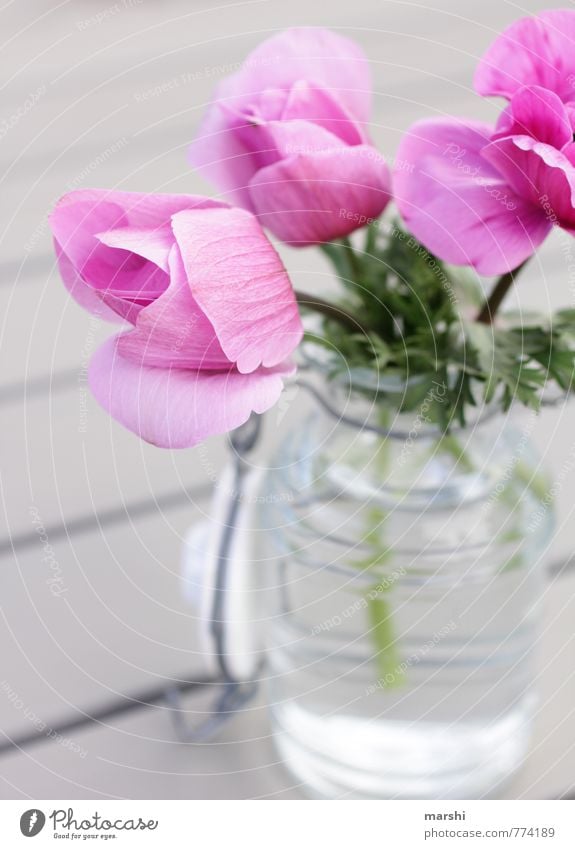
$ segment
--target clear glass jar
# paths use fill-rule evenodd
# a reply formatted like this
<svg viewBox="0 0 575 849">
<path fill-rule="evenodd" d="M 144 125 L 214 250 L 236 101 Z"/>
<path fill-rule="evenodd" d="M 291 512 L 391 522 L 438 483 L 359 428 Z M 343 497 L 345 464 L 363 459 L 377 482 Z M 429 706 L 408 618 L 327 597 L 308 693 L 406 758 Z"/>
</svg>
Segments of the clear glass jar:
<svg viewBox="0 0 575 849">
<path fill-rule="evenodd" d="M 267 584 L 267 643 L 270 687 L 269 700 L 276 743 L 284 762 L 309 795 L 316 798 L 478 798 L 498 795 L 501 785 L 521 764 L 528 747 L 535 699 L 533 659 L 543 572 L 542 561 L 553 523 L 551 510 L 540 508 L 545 488 L 529 445 L 528 432 L 515 429 L 504 414 L 487 410 L 472 424 L 443 436 L 428 420 L 425 397 L 412 412 L 393 416 L 385 394 L 376 402 L 344 385 L 323 388 L 329 409 L 319 404 L 284 440 L 266 484 L 267 499 L 263 514 Z"/>
</svg>

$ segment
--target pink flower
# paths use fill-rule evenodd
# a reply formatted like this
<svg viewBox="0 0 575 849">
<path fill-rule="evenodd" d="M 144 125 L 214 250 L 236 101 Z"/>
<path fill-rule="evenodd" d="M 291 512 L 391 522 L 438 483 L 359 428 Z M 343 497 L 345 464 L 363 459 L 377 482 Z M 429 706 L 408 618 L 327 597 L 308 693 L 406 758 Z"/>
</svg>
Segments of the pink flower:
<svg viewBox="0 0 575 849">
<path fill-rule="evenodd" d="M 381 155 L 371 146 L 365 128 L 370 113 L 371 83 L 367 59 L 359 47 L 345 38 L 324 29 L 294 28 L 267 40 L 249 55 L 241 70 L 220 84 L 190 153 L 190 162 L 218 187 L 230 201 L 258 215 L 262 223 L 283 241 L 298 245 L 319 243 L 344 236 L 378 216 L 389 201 L 389 171 Z"/>
<path fill-rule="evenodd" d="M 473 266 L 480 274 L 493 275 L 511 271 L 533 254 L 555 224 L 571 232 L 575 231 L 575 148 L 569 110 L 556 94 L 536 85 L 518 90 L 494 129 L 485 124 L 448 119 L 433 119 L 416 123 L 402 141 L 397 157 L 403 166 L 394 176 L 395 196 L 402 215 L 414 235 L 431 251 L 447 262 Z"/>
<path fill-rule="evenodd" d="M 507 28 L 493 43 L 482 58 L 476 71 L 474 83 L 476 91 L 482 95 L 499 95 L 509 99 L 522 87 L 536 85 L 548 89 L 558 95 L 571 108 L 575 107 L 575 10 L 562 9 L 542 12 L 536 16 L 520 19 Z"/>
<path fill-rule="evenodd" d="M 226 432 L 245 422 L 252 412 L 262 413 L 274 404 L 282 390 L 282 378 L 294 371 L 286 360 L 302 338 L 302 327 L 290 281 L 278 256 L 253 215 L 201 197 L 178 195 L 157 195 L 89 190 L 64 195 L 50 218 L 62 278 L 75 299 L 87 309 L 113 320 L 127 322 L 132 328 L 110 339 L 94 356 L 89 369 L 89 383 L 97 400 L 116 420 L 147 441 L 162 447 L 176 448 L 192 446 L 212 434 Z"/>
</svg>

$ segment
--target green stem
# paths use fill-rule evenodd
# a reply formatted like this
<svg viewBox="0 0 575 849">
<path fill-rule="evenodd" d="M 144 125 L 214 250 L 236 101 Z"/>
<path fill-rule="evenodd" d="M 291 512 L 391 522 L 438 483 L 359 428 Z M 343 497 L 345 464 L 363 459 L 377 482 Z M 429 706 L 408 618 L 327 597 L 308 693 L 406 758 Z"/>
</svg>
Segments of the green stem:
<svg viewBox="0 0 575 849">
<path fill-rule="evenodd" d="M 361 263 L 348 237 L 341 238 L 342 245 L 347 252 L 347 256 L 352 275 L 353 282 L 357 282 L 361 279 L 362 273 Z"/>
<path fill-rule="evenodd" d="M 485 324 L 491 324 L 496 314 L 498 309 L 515 279 L 528 262 L 527 259 L 515 269 L 499 277 L 491 293 L 477 317 L 476 321 Z"/>
<path fill-rule="evenodd" d="M 464 472 L 470 473 L 474 471 L 474 466 L 466 453 L 464 448 L 453 434 L 449 433 L 445 433 L 440 437 L 439 444 L 439 449 L 443 451 L 447 454 L 452 457 L 456 464 L 460 466 Z"/>
<path fill-rule="evenodd" d="M 318 247 L 331 263 L 340 277 L 346 277 L 349 270 L 346 263 L 346 259 L 341 249 L 341 245 L 337 243 L 326 242 L 319 245 Z"/>
<path fill-rule="evenodd" d="M 379 220 L 368 225 L 366 230 L 366 234 L 364 251 L 367 257 L 371 258 L 375 252 L 377 244 L 377 235 L 380 224 Z"/>
<path fill-rule="evenodd" d="M 360 281 L 363 275 L 362 263 L 355 252 L 349 239 L 345 238 L 338 241 L 319 244 L 319 247 L 332 264 L 343 283 L 352 288 Z"/>
<path fill-rule="evenodd" d="M 367 608 L 372 638 L 377 652 L 376 657 L 378 672 L 383 686 L 392 687 L 401 684 L 403 676 L 403 672 L 400 666 L 400 659 L 394 631 L 392 606 L 376 585 L 372 590 L 367 600 L 368 608 Z"/>
<path fill-rule="evenodd" d="M 348 312 L 340 306 L 331 303 L 315 295 L 311 295 L 304 292 L 296 291 L 295 294 L 298 304 L 308 309 L 318 312 L 331 320 L 335 321 L 351 330 L 355 333 L 361 333 L 366 336 L 370 335 L 368 331 L 355 316 Z"/>
<path fill-rule="evenodd" d="M 368 622 L 370 627 L 370 637 L 375 650 L 374 659 L 382 688 L 391 688 L 402 684 L 404 673 L 400 666 L 400 657 L 399 648 L 395 632 L 393 607 L 389 598 L 393 583 L 387 580 L 379 571 L 385 562 L 390 559 L 391 552 L 386 550 L 382 542 L 380 530 L 388 515 L 377 507 L 369 512 L 368 520 L 371 526 L 365 537 L 366 542 L 374 551 L 374 555 L 359 563 L 354 564 L 359 568 L 366 569 L 377 568 L 380 575 L 380 581 L 369 589 L 366 597 Z M 376 465 L 383 478 L 384 472 L 381 465 L 382 460 L 387 463 L 387 447 L 384 440 L 380 446 L 381 455 L 377 454 L 375 460 Z"/>
<path fill-rule="evenodd" d="M 341 281 L 346 285 L 353 283 L 354 277 L 354 272 L 350 261 L 348 252 L 341 242 L 332 242 L 319 245 L 320 249 L 331 263 Z"/>
<path fill-rule="evenodd" d="M 523 485 L 533 493 L 536 499 L 543 502 L 548 495 L 549 489 L 549 482 L 544 475 L 534 472 L 524 461 L 519 461 L 515 467 L 515 476 Z"/>
</svg>

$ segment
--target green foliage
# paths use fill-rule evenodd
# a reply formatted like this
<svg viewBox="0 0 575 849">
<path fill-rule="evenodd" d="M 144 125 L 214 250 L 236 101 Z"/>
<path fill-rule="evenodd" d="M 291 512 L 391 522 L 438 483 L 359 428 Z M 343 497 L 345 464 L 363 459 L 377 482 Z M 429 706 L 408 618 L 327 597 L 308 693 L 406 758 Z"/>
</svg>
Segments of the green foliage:
<svg viewBox="0 0 575 849">
<path fill-rule="evenodd" d="M 551 382 L 565 392 L 571 391 L 575 364 L 575 310 L 561 310 L 548 319 L 527 319 L 520 315 L 508 314 L 494 326 L 474 321 L 485 298 L 480 283 L 469 271 L 451 268 L 431 254 L 397 223 L 391 223 L 385 230 L 382 222 L 377 222 L 368 229 L 364 251 L 358 251 L 346 239 L 322 247 L 335 267 L 342 285 L 341 307 L 356 318 L 363 331 L 355 333 L 331 318 L 323 318 L 323 329 L 333 374 L 349 368 L 370 368 L 386 377 L 394 374 L 409 391 L 397 393 L 398 408 L 403 411 L 415 408 L 425 398 L 430 399 L 428 414 L 446 430 L 455 421 L 465 424 L 469 409 L 483 397 L 488 402 L 495 400 L 506 410 L 516 400 L 532 408 L 539 408 L 543 389 Z"/>
</svg>

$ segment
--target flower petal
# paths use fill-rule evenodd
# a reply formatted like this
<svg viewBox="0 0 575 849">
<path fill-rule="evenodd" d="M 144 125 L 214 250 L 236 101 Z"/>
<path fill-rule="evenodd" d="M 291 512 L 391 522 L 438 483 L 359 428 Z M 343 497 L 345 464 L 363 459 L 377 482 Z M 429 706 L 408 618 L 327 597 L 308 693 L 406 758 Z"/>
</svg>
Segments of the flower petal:
<svg viewBox="0 0 575 849">
<path fill-rule="evenodd" d="M 193 298 L 178 247 L 174 244 L 169 260 L 171 276 L 169 287 L 159 298 L 139 312 L 134 330 L 121 335 L 118 340 L 118 351 L 124 357 L 136 363 L 165 368 L 187 368 L 213 370 L 229 370 L 232 364 L 221 349 L 213 327 Z"/>
<path fill-rule="evenodd" d="M 285 242 L 300 246 L 325 242 L 347 235 L 365 224 L 368 220 L 379 216 L 390 200 L 390 182 L 389 171 L 384 159 L 374 148 L 366 145 L 359 145 L 294 156 L 261 170 L 250 183 L 250 193 L 254 207 L 263 225 Z"/>
<path fill-rule="evenodd" d="M 566 107 L 558 96 L 552 92 L 537 86 L 529 86 L 521 89 L 513 96 L 510 106 L 503 112 L 497 126 L 497 136 L 528 135 L 540 142 L 548 144 L 560 149 L 572 141 L 571 121 Z"/>
<path fill-rule="evenodd" d="M 222 83 L 217 92 L 217 99 L 238 99 L 254 102 L 261 90 L 271 88 L 288 90 L 297 82 L 303 80 L 329 92 L 359 121 L 366 122 L 370 119 L 372 88 L 369 64 L 361 47 L 355 42 L 327 29 L 307 27 L 289 29 L 264 41 L 249 54 L 240 70 Z"/>
<path fill-rule="evenodd" d="M 106 292 L 97 291 L 97 296 L 115 315 L 113 320 L 125 321 L 134 325 L 140 312 L 144 306 L 144 303 L 122 298 L 117 295 Z"/>
<path fill-rule="evenodd" d="M 79 204 L 88 205 L 94 210 L 94 214 L 110 219 L 115 211 L 117 220 L 112 219 L 114 228 L 121 226 L 123 220 L 130 226 L 152 229 L 165 225 L 173 214 L 184 209 L 220 207 L 222 203 L 203 196 L 180 194 L 128 192 L 102 189 L 86 189 L 69 192 L 60 198 L 50 217 L 51 225 L 64 228 L 67 236 L 71 228 L 78 224 L 77 215 L 72 208 Z M 111 228 L 102 227 L 92 232 L 101 232 Z M 106 210 L 109 205 L 113 207 L 111 214 Z"/>
<path fill-rule="evenodd" d="M 541 209 L 514 193 L 501 175 L 480 153 L 490 141 L 491 127 L 475 122 L 463 122 L 452 119 L 430 120 L 417 122 L 402 140 L 397 157 L 402 166 L 394 175 L 395 198 L 403 217 L 414 236 L 441 259 L 454 264 L 471 265 L 480 273 L 487 275 L 500 274 L 512 270 L 535 251 L 552 227 Z"/>
<path fill-rule="evenodd" d="M 285 158 L 289 158 L 301 154 L 306 155 L 329 150 L 339 150 L 344 146 L 338 137 L 324 128 L 309 121 L 301 120 L 293 120 L 285 122 L 275 121 L 266 123 L 246 125 L 238 130 L 247 147 L 249 147 L 259 170 L 274 164 Z"/>
<path fill-rule="evenodd" d="M 214 184 L 229 202 L 250 210 L 251 204 L 247 187 L 253 176 L 257 171 L 258 165 L 250 149 L 246 145 L 242 132 L 246 125 L 246 118 L 226 108 L 223 103 L 216 101 L 209 108 L 203 120 L 198 134 L 189 148 L 188 161 L 204 178 Z"/>
<path fill-rule="evenodd" d="M 173 244 L 173 235 L 169 223 L 164 226 L 156 228 L 130 227 L 119 228 L 96 234 L 96 238 L 103 244 L 113 248 L 121 249 L 138 255 L 152 262 L 165 272 L 169 272 L 168 263 L 168 257 Z"/>
<path fill-rule="evenodd" d="M 61 278 L 68 292 L 81 307 L 91 313 L 111 322 L 121 322 L 125 320 L 130 320 L 115 303 L 108 303 L 101 297 L 99 292 L 88 285 L 76 269 L 73 264 L 56 239 L 54 239 L 54 247 Z"/>
<path fill-rule="evenodd" d="M 303 81 L 325 92 L 359 123 L 369 121 L 371 104 L 371 78 L 367 58 L 357 44 L 335 33 L 319 28 L 294 28 L 264 41 L 247 57 L 241 69 L 220 84 L 202 122 L 199 132 L 189 150 L 189 161 L 205 178 L 213 183 L 233 203 L 253 211 L 247 187 L 259 167 L 242 138 L 242 128 L 246 126 L 246 114 L 251 109 L 260 109 L 263 118 L 275 117 L 287 97 L 281 92 L 290 92 L 295 84 Z"/>
<path fill-rule="evenodd" d="M 552 223 L 559 223 L 570 228 L 575 227 L 575 168 L 563 153 L 550 146 L 539 142 L 529 136 L 515 136 L 496 140 L 487 146 L 483 152 L 484 158 L 497 168 L 515 192 L 530 200 L 534 206 L 540 206 Z"/>
<path fill-rule="evenodd" d="M 93 312 L 102 313 L 102 300 L 106 301 L 114 312 L 124 313 L 118 298 L 149 300 L 161 293 L 168 286 L 168 280 L 163 271 L 144 261 L 145 254 L 135 255 L 130 251 L 108 246 L 96 236 L 118 229 L 135 228 L 148 230 L 160 230 L 170 223 L 171 215 L 183 209 L 221 207 L 221 203 L 193 195 L 146 194 L 88 189 L 70 192 L 61 198 L 52 212 L 49 221 L 55 239 L 60 271 L 66 286 L 81 305 Z M 100 298 L 93 290 L 100 290 L 104 297 Z M 114 314 L 108 310 L 105 317 L 112 318 Z M 127 307 L 133 313 L 135 309 Z"/>
<path fill-rule="evenodd" d="M 304 80 L 300 80 L 293 85 L 290 91 L 281 116 L 283 122 L 295 120 L 304 120 L 320 126 L 348 145 L 356 145 L 368 142 L 367 135 L 338 100 L 337 96 Z"/>
<path fill-rule="evenodd" d="M 520 19 L 507 28 L 492 44 L 482 58 L 477 68 L 474 80 L 475 90 L 482 95 L 499 95 L 509 98 L 524 85 L 537 85 L 555 92 L 563 100 L 572 100 L 575 87 L 575 10 L 553 10 L 543 12 L 536 16 Z"/>
<path fill-rule="evenodd" d="M 54 237 L 60 248 L 60 253 L 67 256 L 79 276 L 94 289 L 106 289 L 126 258 L 125 254 L 113 251 L 101 244 L 96 237 L 96 233 L 128 225 L 128 220 L 123 207 L 112 201 L 102 201 L 92 196 L 101 193 L 83 192 L 75 192 L 63 197 L 52 212 L 49 220 Z"/>
<path fill-rule="evenodd" d="M 260 365 L 271 367 L 285 360 L 300 342 L 303 332 L 296 301 L 289 278 L 279 257 L 254 217 L 246 211 L 237 209 L 180 212 L 173 217 L 173 229 L 181 254 L 193 297 L 211 323 L 224 352 L 241 372 L 252 372 Z"/>
<path fill-rule="evenodd" d="M 92 359 L 89 370 L 89 383 L 95 398 L 112 417 L 125 427 L 146 441 L 160 447 L 173 449 L 191 447 L 212 435 L 231 431 L 245 422 L 252 412 L 263 413 L 277 402 L 283 387 L 283 378 L 294 372 L 289 363 L 270 370 L 261 369 L 248 375 L 241 374 L 234 370 L 227 372 L 196 372 L 191 370 L 154 368 L 136 364 L 118 354 L 117 337 L 109 340 L 98 350 Z"/>
</svg>

